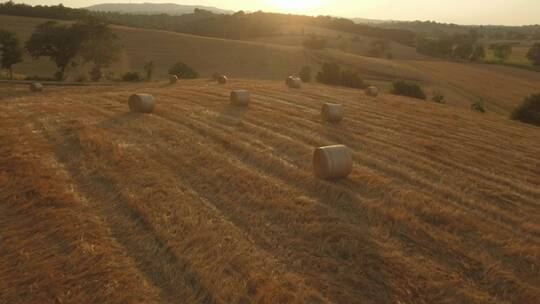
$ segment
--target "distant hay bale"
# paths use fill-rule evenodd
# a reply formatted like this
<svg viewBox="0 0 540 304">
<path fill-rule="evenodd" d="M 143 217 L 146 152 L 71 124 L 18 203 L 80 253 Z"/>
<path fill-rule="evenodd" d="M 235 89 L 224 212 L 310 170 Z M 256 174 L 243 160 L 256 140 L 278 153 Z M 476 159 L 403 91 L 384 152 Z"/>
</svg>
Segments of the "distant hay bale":
<svg viewBox="0 0 540 304">
<path fill-rule="evenodd" d="M 155 100 L 153 96 L 149 94 L 134 94 L 129 97 L 128 105 L 129 104 L 130 109 L 132 112 L 145 113 L 152 113 L 155 107 Z"/>
<path fill-rule="evenodd" d="M 226 84 L 228 80 L 227 76 L 225 75 L 221 75 L 217 77 L 217 82 L 220 84 Z"/>
<path fill-rule="evenodd" d="M 379 93 L 379 91 L 377 87 L 373 86 L 370 86 L 365 89 L 365 94 L 372 97 L 377 97 Z"/>
<path fill-rule="evenodd" d="M 176 84 L 178 81 L 179 80 L 177 75 L 171 75 L 173 74 L 169 75 L 169 80 L 170 84 Z"/>
<path fill-rule="evenodd" d="M 30 84 L 30 90 L 34 92 L 39 92 L 43 91 L 43 85 L 40 83 L 35 82 Z"/>
<path fill-rule="evenodd" d="M 344 115 L 344 110 L 342 104 L 325 103 L 322 108 L 321 112 L 322 116 L 325 121 L 334 122 L 339 122 L 343 119 Z"/>
<path fill-rule="evenodd" d="M 333 146 L 320 147 L 315 149 L 313 157 L 313 164 L 315 176 L 321 179 L 328 180 L 346 178 L 352 171 L 353 162 L 352 161 L 352 154 L 349 148 L 343 145 L 335 145 Z"/>
<path fill-rule="evenodd" d="M 301 88 L 302 84 L 302 80 L 300 78 L 292 76 L 288 76 L 290 77 L 287 77 L 286 81 L 285 81 L 287 86 L 290 88 Z"/>
<path fill-rule="evenodd" d="M 245 106 L 249 105 L 250 101 L 250 94 L 248 91 L 244 90 L 233 90 L 230 95 L 230 99 L 232 104 L 238 106 Z"/>
</svg>

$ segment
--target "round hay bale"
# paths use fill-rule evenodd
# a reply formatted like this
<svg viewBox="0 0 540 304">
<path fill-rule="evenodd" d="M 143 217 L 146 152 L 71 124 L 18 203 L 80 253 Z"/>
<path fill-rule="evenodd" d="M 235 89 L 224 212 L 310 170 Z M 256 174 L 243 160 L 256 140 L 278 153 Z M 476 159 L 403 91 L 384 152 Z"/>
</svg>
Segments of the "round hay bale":
<svg viewBox="0 0 540 304">
<path fill-rule="evenodd" d="M 300 78 L 292 76 L 288 76 L 290 77 L 287 77 L 286 81 L 285 81 L 287 86 L 290 88 L 301 88 L 302 84 L 302 80 Z"/>
<path fill-rule="evenodd" d="M 155 100 L 153 96 L 149 94 L 134 94 L 129 97 L 128 103 L 130 108 L 131 112 L 146 113 L 152 113 L 155 107 Z"/>
<path fill-rule="evenodd" d="M 39 92 L 43 91 L 43 85 L 40 83 L 35 82 L 30 84 L 30 90 L 34 92 Z"/>
<path fill-rule="evenodd" d="M 344 110 L 342 104 L 325 103 L 322 108 L 322 116 L 325 121 L 334 122 L 339 122 L 343 119 L 344 115 Z"/>
<path fill-rule="evenodd" d="M 377 97 L 379 93 L 379 91 L 377 87 L 373 86 L 370 86 L 365 89 L 365 94 L 372 97 Z"/>
<path fill-rule="evenodd" d="M 219 75 L 221 76 L 217 77 L 217 82 L 220 84 L 226 84 L 228 80 L 227 76 L 223 75 Z"/>
<path fill-rule="evenodd" d="M 245 106 L 249 105 L 250 101 L 250 95 L 249 91 L 245 90 L 233 90 L 230 95 L 230 99 L 232 104 L 238 106 Z"/>
<path fill-rule="evenodd" d="M 173 74 L 169 75 L 169 80 L 170 84 L 176 84 L 178 81 L 179 80 L 177 75 L 171 75 Z"/>
<path fill-rule="evenodd" d="M 320 147 L 315 149 L 313 157 L 313 164 L 315 176 L 321 179 L 328 180 L 346 178 L 352 171 L 352 154 L 349 148 L 343 145 L 336 145 L 332 146 Z"/>
</svg>

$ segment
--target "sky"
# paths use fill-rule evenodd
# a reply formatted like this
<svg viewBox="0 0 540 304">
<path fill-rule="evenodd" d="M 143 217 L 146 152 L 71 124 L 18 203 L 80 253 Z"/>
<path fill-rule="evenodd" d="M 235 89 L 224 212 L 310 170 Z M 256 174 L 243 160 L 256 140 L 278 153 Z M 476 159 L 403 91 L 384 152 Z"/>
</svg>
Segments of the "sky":
<svg viewBox="0 0 540 304">
<path fill-rule="evenodd" d="M 180 0 L 62 0 L 14 0 L 19 3 L 50 5 L 62 3 L 66 6 L 75 7 L 83 7 L 101 3 L 140 3 L 145 2 L 186 4 L 212 6 L 236 11 L 240 10 L 253 11 L 257 10 L 314 15 L 326 15 L 388 20 L 431 20 L 441 22 L 461 24 L 490 24 L 513 25 L 540 24 L 540 0 L 295 0 Z"/>
</svg>

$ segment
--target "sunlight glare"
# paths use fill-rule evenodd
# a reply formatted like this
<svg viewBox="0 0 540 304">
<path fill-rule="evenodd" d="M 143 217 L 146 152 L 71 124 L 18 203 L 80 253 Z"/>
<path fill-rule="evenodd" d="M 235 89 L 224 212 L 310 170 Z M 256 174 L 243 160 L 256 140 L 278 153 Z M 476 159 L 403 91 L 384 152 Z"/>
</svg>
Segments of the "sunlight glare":
<svg viewBox="0 0 540 304">
<path fill-rule="evenodd" d="M 291 12 L 305 12 L 309 10 L 313 9 L 319 6 L 323 3 L 323 0 L 272 0 L 272 1 L 276 7 L 282 10 L 283 10 Z"/>
</svg>

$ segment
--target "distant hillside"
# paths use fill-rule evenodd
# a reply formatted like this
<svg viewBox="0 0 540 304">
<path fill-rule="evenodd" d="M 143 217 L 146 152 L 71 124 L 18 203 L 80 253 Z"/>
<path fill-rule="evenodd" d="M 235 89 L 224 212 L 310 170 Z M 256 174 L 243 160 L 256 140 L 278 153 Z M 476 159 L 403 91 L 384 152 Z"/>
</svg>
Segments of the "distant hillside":
<svg viewBox="0 0 540 304">
<path fill-rule="evenodd" d="M 198 9 L 209 11 L 215 14 L 228 14 L 233 13 L 233 11 L 212 7 L 196 5 L 182 5 L 170 3 L 105 3 L 91 6 L 86 8 L 91 11 L 111 12 L 115 12 L 133 14 L 149 14 L 147 15 L 156 14 L 181 15 L 193 13 L 196 9 Z"/>
</svg>

